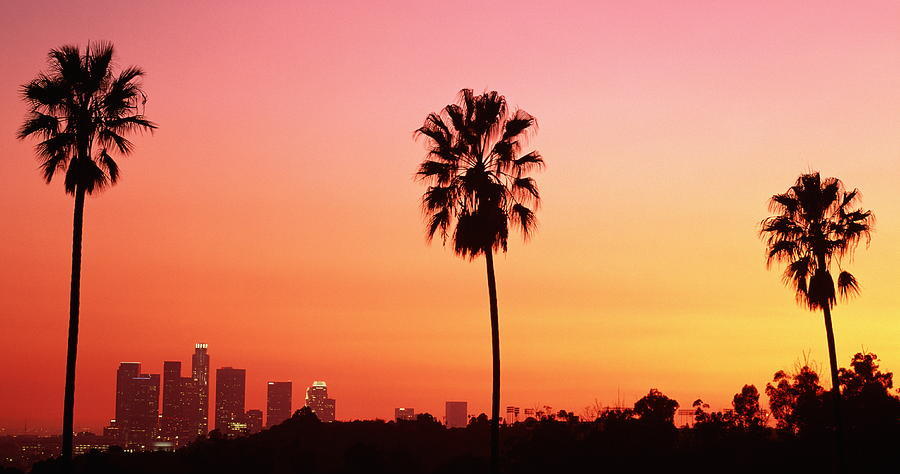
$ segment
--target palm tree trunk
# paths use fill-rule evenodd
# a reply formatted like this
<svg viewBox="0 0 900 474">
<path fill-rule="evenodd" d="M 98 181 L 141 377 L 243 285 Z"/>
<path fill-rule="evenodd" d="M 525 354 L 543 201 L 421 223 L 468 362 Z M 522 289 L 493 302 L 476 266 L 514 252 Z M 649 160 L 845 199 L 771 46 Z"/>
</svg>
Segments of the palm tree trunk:
<svg viewBox="0 0 900 474">
<path fill-rule="evenodd" d="M 73 424 L 75 389 L 75 376 L 79 319 L 81 259 L 83 219 L 85 192 L 79 185 L 76 189 L 73 223 L 72 264 L 70 299 L 70 310 L 68 332 L 67 356 L 62 437 L 62 458 L 66 464 L 71 463 L 73 448 Z"/>
<path fill-rule="evenodd" d="M 494 270 L 492 248 L 487 248 L 485 252 L 491 319 L 492 353 L 492 394 L 491 417 L 491 433 L 490 437 L 491 447 L 491 472 L 495 474 L 499 473 L 499 448 L 500 444 L 499 435 L 500 391 L 500 367 L 499 322 L 496 284 Z"/>
<path fill-rule="evenodd" d="M 838 367 L 834 335 L 833 331 L 831 313 L 829 305 L 825 304 L 823 308 L 831 372 L 833 404 L 834 408 L 836 449 L 837 457 L 837 472 L 846 472 L 844 457 L 843 428 L 843 422 L 841 414 L 841 405 L 840 384 L 838 376 Z"/>
</svg>

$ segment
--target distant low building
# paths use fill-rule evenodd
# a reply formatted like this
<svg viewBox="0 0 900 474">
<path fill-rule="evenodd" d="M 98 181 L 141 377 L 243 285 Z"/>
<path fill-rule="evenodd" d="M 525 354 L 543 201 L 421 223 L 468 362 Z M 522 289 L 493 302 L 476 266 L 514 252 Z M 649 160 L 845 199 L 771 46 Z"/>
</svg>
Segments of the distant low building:
<svg viewBox="0 0 900 474">
<path fill-rule="evenodd" d="M 248 433 L 253 434 L 260 432 L 262 430 L 263 422 L 263 414 L 261 410 L 256 409 L 252 409 L 247 411 L 245 415 Z"/>
<path fill-rule="evenodd" d="M 445 420 L 447 428 L 466 428 L 468 420 L 467 406 L 467 402 L 463 401 L 447 401 L 445 405 Z"/>
<path fill-rule="evenodd" d="M 395 421 L 415 421 L 416 418 L 414 408 L 395 408 Z"/>
</svg>

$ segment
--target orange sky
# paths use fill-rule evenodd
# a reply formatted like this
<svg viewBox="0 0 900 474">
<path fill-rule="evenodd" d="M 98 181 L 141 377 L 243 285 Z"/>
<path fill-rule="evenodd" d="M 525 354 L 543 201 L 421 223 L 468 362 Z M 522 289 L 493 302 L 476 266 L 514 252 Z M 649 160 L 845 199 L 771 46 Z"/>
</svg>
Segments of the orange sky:
<svg viewBox="0 0 900 474">
<path fill-rule="evenodd" d="M 842 8 L 843 2 L 737 7 L 730 2 L 661 2 L 464 4 L 437 2 L 226 4 L 213 8 L 165 3 L 25 4 L 0 6 L 0 216 L 0 427 L 58 429 L 61 412 L 69 279 L 72 201 L 58 183 L 42 184 L 30 143 L 13 138 L 26 110 L 16 89 L 43 68 L 50 47 L 102 38 L 116 42 L 120 65 L 138 64 L 146 68 L 147 115 L 161 126 L 154 136 L 137 137 L 137 153 L 125 161 L 119 186 L 87 202 L 76 426 L 97 429 L 113 415 L 115 369 L 120 360 L 136 360 L 158 373 L 165 359 L 188 361 L 195 341 L 209 342 L 213 369 L 227 365 L 248 368 L 248 408 L 265 408 L 265 380 L 294 380 L 296 406 L 311 380 L 327 380 L 340 419 L 390 417 L 394 407 L 408 406 L 442 415 L 444 400 L 468 400 L 473 413 L 489 410 L 489 322 L 483 260 L 468 264 L 437 244 L 426 247 L 417 202 L 424 188 L 410 179 L 424 151 L 411 137 L 427 113 L 443 107 L 463 87 L 496 89 L 539 119 L 540 131 L 533 142 L 549 165 L 538 177 L 544 196 L 539 234 L 527 246 L 514 239 L 508 255 L 497 259 L 503 363 L 503 405 L 547 405 L 579 411 L 593 402 L 633 401 L 654 386 L 688 406 L 698 396 L 721 408 L 745 382 L 762 387 L 777 369 L 788 368 L 806 352 L 821 365 L 827 364 L 822 317 L 799 308 L 775 271 L 766 271 L 756 225 L 766 214 L 766 198 L 787 188 L 798 173 L 815 168 L 860 188 L 879 221 L 871 248 L 859 252 L 851 268 L 863 284 L 862 297 L 834 311 L 841 363 L 863 348 L 877 352 L 886 367 L 900 372 L 900 199 L 898 155 L 900 120 L 900 3 L 887 1 Z"/>
</svg>

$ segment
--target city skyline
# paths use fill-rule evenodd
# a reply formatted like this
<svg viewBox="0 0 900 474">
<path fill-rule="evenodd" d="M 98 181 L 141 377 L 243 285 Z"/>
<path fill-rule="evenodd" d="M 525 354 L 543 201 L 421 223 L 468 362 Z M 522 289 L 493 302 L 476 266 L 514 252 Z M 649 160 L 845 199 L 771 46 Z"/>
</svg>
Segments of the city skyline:
<svg viewBox="0 0 900 474">
<path fill-rule="evenodd" d="M 806 357 L 822 366 L 828 363 L 821 318 L 798 306 L 765 264 L 757 223 L 768 215 L 766 200 L 811 168 L 860 188 L 878 218 L 873 245 L 858 252 L 851 268 L 864 287 L 861 297 L 834 309 L 839 361 L 864 348 L 878 353 L 886 367 L 900 367 L 896 248 L 900 233 L 897 147 L 900 5 L 875 1 L 870 8 L 851 8 L 827 0 L 814 5 L 699 2 L 682 5 L 586 3 L 566 9 L 539 3 L 486 5 L 483 19 L 447 5 L 407 4 L 371 15 L 360 14 L 358 5 L 228 4 L 212 11 L 200 5 L 97 3 L 92 9 L 60 1 L 49 16 L 36 4 L 13 5 L 0 21 L 4 67 L 0 74 L 0 169 L 4 243 L 0 250 L 0 380 L 16 382 L 0 392 L 0 427 L 58 430 L 61 418 L 72 237 L 72 202 L 58 181 L 45 186 L 36 172 L 33 142 L 14 139 L 27 110 L 18 90 L 46 66 L 47 51 L 60 45 L 106 39 L 115 42 L 120 67 L 135 64 L 145 68 L 146 114 L 161 125 L 154 135 L 133 136 L 136 152 L 124 162 L 120 185 L 87 200 L 75 426 L 100 430 L 111 418 L 118 361 L 143 361 L 142 373 L 164 374 L 163 361 L 182 360 L 182 377 L 189 377 L 184 349 L 201 339 L 216 348 L 211 367 L 247 368 L 246 407 L 264 409 L 267 380 L 294 380 L 296 401 L 310 381 L 326 380 L 336 393 L 339 419 L 390 418 L 397 406 L 441 415 L 444 400 L 468 400 L 471 413 L 489 413 L 490 381 L 486 290 L 480 270 L 438 244 L 424 246 L 419 205 L 422 187 L 411 179 L 425 151 L 411 133 L 464 87 L 499 91 L 539 119 L 534 145 L 549 161 L 539 180 L 544 198 L 538 234 L 527 246 L 516 237 L 496 263 L 502 316 L 503 406 L 554 406 L 576 411 L 589 404 L 638 399 L 654 386 L 684 404 L 700 398 L 721 409 L 745 382 L 764 387 L 776 371 Z M 475 32 L 452 44 L 423 45 L 422 37 L 449 28 Z M 529 45 L 495 57 L 472 57 L 485 44 Z M 470 66 L 449 70 L 433 58 Z"/>
</svg>

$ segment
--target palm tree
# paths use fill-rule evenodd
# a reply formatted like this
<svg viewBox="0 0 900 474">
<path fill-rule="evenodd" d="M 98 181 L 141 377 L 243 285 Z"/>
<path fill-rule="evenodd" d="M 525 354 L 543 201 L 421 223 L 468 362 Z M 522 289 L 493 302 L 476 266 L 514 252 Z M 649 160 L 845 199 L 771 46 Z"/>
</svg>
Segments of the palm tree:
<svg viewBox="0 0 900 474">
<path fill-rule="evenodd" d="M 72 265 L 62 443 L 62 457 L 68 463 L 72 455 L 75 370 L 78 337 L 82 233 L 85 197 L 115 184 L 119 177 L 119 168 L 113 154 L 128 155 L 133 151 L 133 144 L 124 135 L 138 131 L 152 131 L 157 126 L 145 118 L 140 109 L 147 101 L 139 80 L 144 73 L 139 67 L 128 67 L 114 75 L 112 64 L 115 52 L 111 43 L 87 44 L 83 55 L 77 46 L 68 45 L 49 51 L 49 72 L 43 72 L 21 88 L 23 99 L 31 107 L 18 133 L 19 140 L 34 136 L 41 141 L 35 146 L 43 179 L 48 183 L 58 174 L 64 174 L 64 188 L 66 193 L 74 196 Z"/>
<path fill-rule="evenodd" d="M 760 234 L 764 238 L 767 249 L 767 267 L 774 262 L 783 262 L 787 264 L 782 280 L 794 289 L 797 302 L 813 311 L 822 310 L 824 317 L 830 363 L 836 432 L 840 446 L 842 434 L 842 422 L 840 412 L 840 388 L 831 310 L 836 304 L 838 294 L 845 299 L 859 292 L 859 283 L 853 275 L 842 268 L 842 258 L 846 256 L 851 258 L 860 240 L 870 241 L 874 217 L 871 211 L 857 207 L 861 195 L 857 188 L 849 192 L 838 178 L 822 179 L 817 171 L 801 175 L 785 193 L 771 196 L 770 211 L 777 214 L 762 221 Z M 837 293 L 830 268 L 836 265 L 840 271 L 837 278 Z"/>
<path fill-rule="evenodd" d="M 475 95 L 471 89 L 463 89 L 459 94 L 457 103 L 448 105 L 439 112 L 428 114 L 424 123 L 415 133 L 426 140 L 428 150 L 426 158 L 419 166 L 417 177 L 429 184 L 422 198 L 422 208 L 427 218 L 426 235 L 429 242 L 439 233 L 445 244 L 449 237 L 456 255 L 472 260 L 481 255 L 485 256 L 491 321 L 493 378 L 491 420 L 491 462 L 494 473 L 499 469 L 500 363 L 497 295 L 493 261 L 494 251 L 506 251 L 510 224 L 519 229 L 526 241 L 537 226 L 534 211 L 540 203 L 540 197 L 536 183 L 528 174 L 543 167 L 544 161 L 538 152 L 521 154 L 524 143 L 536 127 L 536 119 L 522 110 L 509 111 L 505 97 L 494 91 Z"/>
</svg>

